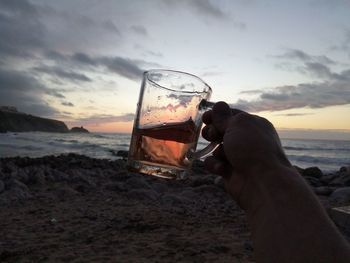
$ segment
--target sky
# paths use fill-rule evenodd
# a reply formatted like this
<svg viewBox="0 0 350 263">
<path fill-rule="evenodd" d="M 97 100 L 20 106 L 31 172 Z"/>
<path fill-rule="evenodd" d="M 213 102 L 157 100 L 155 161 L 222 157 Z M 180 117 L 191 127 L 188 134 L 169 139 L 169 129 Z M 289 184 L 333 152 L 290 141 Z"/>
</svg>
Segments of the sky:
<svg viewBox="0 0 350 263">
<path fill-rule="evenodd" d="M 83 125 L 91 131 L 110 132 L 131 132 L 143 71 L 151 69 L 170 69 L 188 72 L 199 76 L 213 88 L 212 101 L 224 100 L 234 107 L 268 118 L 275 126 L 282 137 L 334 139 L 350 139 L 350 1 L 344 0 L 265 1 L 243 0 L 106 0 L 102 1 L 94 0 L 0 0 L 0 106 L 16 106 L 19 111 L 35 115 L 62 120 L 70 127 Z"/>
</svg>

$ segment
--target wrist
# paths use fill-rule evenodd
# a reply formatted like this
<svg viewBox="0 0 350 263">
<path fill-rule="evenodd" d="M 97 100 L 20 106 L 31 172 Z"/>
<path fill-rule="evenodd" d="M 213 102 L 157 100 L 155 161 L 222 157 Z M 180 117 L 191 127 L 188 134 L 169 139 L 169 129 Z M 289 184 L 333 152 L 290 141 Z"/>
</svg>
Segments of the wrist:
<svg viewBox="0 0 350 263">
<path fill-rule="evenodd" d="M 295 169 L 291 166 L 280 164 L 267 164 L 261 163 L 250 168 L 245 175 L 246 181 L 240 195 L 239 202 L 241 206 L 246 212 L 248 217 L 254 217 L 257 212 L 274 210 L 279 208 L 283 209 L 285 201 L 293 198 L 293 195 L 302 190 L 308 192 L 309 190 L 307 185 Z"/>
</svg>

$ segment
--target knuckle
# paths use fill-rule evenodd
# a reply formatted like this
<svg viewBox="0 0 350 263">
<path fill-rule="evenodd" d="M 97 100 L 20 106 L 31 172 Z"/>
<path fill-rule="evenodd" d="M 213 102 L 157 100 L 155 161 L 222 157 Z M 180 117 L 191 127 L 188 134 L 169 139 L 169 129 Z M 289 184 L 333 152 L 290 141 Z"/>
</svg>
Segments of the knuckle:
<svg viewBox="0 0 350 263">
<path fill-rule="evenodd" d="M 244 122 L 248 122 L 248 121 L 252 120 L 253 116 L 250 114 L 245 112 L 241 112 L 237 114 L 232 118 L 233 122 L 240 123 Z"/>
</svg>

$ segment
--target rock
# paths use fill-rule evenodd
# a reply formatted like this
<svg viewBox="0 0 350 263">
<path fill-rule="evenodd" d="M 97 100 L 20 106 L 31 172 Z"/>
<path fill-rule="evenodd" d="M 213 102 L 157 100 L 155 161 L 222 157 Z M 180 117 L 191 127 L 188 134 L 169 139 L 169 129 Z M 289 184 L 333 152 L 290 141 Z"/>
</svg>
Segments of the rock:
<svg viewBox="0 0 350 263">
<path fill-rule="evenodd" d="M 188 187 L 188 188 L 183 189 L 183 191 L 178 194 L 179 196 L 184 197 L 189 200 L 193 201 L 197 201 L 199 199 L 199 195 L 198 194 L 194 192 L 192 187 Z"/>
<path fill-rule="evenodd" d="M 5 185 L 1 179 L 0 182 L 0 195 L 5 189 Z"/>
<path fill-rule="evenodd" d="M 341 204 L 349 203 L 350 201 L 350 187 L 342 187 L 337 189 L 330 195 L 329 199 L 331 202 L 335 202 Z"/>
<path fill-rule="evenodd" d="M 74 133 L 89 133 L 89 131 L 82 126 L 80 127 L 74 127 L 69 130 L 69 132 Z"/>
<path fill-rule="evenodd" d="M 350 166 L 344 166 L 340 168 L 339 171 L 341 173 L 345 173 L 349 175 L 350 175 Z"/>
<path fill-rule="evenodd" d="M 329 185 L 334 186 L 350 186 L 350 175 L 346 173 L 342 173 L 336 177 L 332 180 L 331 181 L 329 184 Z"/>
<path fill-rule="evenodd" d="M 192 167 L 191 168 L 194 173 L 200 174 L 204 174 L 209 173 L 205 170 L 204 166 L 204 162 L 200 160 L 194 160 L 192 164 Z"/>
<path fill-rule="evenodd" d="M 216 194 L 220 191 L 222 191 L 219 188 L 213 185 L 204 185 L 194 188 L 194 191 L 198 193 L 207 193 Z"/>
<path fill-rule="evenodd" d="M 333 188 L 326 186 L 318 186 L 320 187 L 316 187 L 315 186 L 314 191 L 317 195 L 322 195 L 329 196 L 334 190 Z"/>
<path fill-rule="evenodd" d="M 65 185 L 66 186 L 62 186 L 56 190 L 56 194 L 59 199 L 61 200 L 65 200 L 69 198 L 78 194 L 78 192 L 69 186 Z"/>
<path fill-rule="evenodd" d="M 137 175 L 139 176 L 132 177 L 128 179 L 125 183 L 126 187 L 130 190 L 135 189 L 151 189 L 151 187 L 141 175 Z"/>
<path fill-rule="evenodd" d="M 158 199 L 158 195 L 155 191 L 151 190 L 141 189 L 134 189 L 132 190 L 131 190 L 127 193 L 128 197 L 137 199 L 142 200 L 148 200 L 155 201 Z"/>
<path fill-rule="evenodd" d="M 222 177 L 221 176 L 217 176 L 214 181 L 214 184 L 219 187 L 222 188 L 224 188 L 224 182 Z"/>
<path fill-rule="evenodd" d="M 9 183 L 10 187 L 9 187 L 10 189 L 15 188 L 19 188 L 25 191 L 28 191 L 29 190 L 27 186 L 23 183 L 20 181 L 16 179 L 11 179 Z"/>
<path fill-rule="evenodd" d="M 152 184 L 152 188 L 158 193 L 164 193 L 168 191 L 169 191 L 169 187 L 165 184 L 163 183 L 159 183 L 157 182 Z"/>
<path fill-rule="evenodd" d="M 298 173 L 302 175 L 304 170 L 304 169 L 299 167 L 295 165 L 293 167 L 296 169 Z"/>
<path fill-rule="evenodd" d="M 169 206 L 183 204 L 194 202 L 189 199 L 180 195 L 170 194 L 166 194 L 161 197 L 161 199 L 162 203 L 166 205 L 171 205 Z"/>
<path fill-rule="evenodd" d="M 252 241 L 248 240 L 250 241 L 245 241 L 243 245 L 245 249 L 249 251 L 253 251 L 254 250 Z"/>
<path fill-rule="evenodd" d="M 127 190 L 124 184 L 119 182 L 112 182 L 114 183 L 110 183 L 105 186 L 106 189 L 109 190 L 119 192 L 123 192 L 127 191 Z"/>
<path fill-rule="evenodd" d="M 20 181 L 26 184 L 27 183 L 29 178 L 27 173 L 22 169 L 18 169 L 17 173 L 13 175 L 15 176 L 12 176 L 16 178 Z"/>
<path fill-rule="evenodd" d="M 128 157 L 128 151 L 120 150 L 118 152 L 117 150 L 116 156 L 126 158 Z"/>
<path fill-rule="evenodd" d="M 228 253 L 231 249 L 230 247 L 218 244 L 214 244 L 216 243 L 212 244 L 210 248 L 209 247 L 209 251 L 215 254 L 224 254 Z"/>
<path fill-rule="evenodd" d="M 113 156 L 122 157 L 124 159 L 126 159 L 128 156 L 128 151 L 122 150 L 115 151 L 115 150 L 110 149 L 109 151 Z"/>
<path fill-rule="evenodd" d="M 54 169 L 50 171 L 49 171 L 51 175 L 50 179 L 54 182 L 57 182 L 68 181 L 68 175 L 65 173 L 55 169 Z"/>
<path fill-rule="evenodd" d="M 322 186 L 322 184 L 317 178 L 309 176 L 304 176 L 304 178 L 309 184 L 310 185 L 316 187 Z"/>
<path fill-rule="evenodd" d="M 329 214 L 331 215 L 330 216 L 337 226 L 341 229 L 343 233 L 345 232 L 349 237 L 350 233 L 350 226 L 349 222 L 350 218 L 350 206 L 347 206 L 343 207 L 337 207 L 330 209 Z"/>
<path fill-rule="evenodd" d="M 8 193 L 9 199 L 13 201 L 22 201 L 31 198 L 31 195 L 27 186 L 21 182 L 15 179 L 13 179 L 10 183 L 10 185 Z"/>
<path fill-rule="evenodd" d="M 45 175 L 43 169 L 42 169 L 39 167 L 35 167 L 35 169 L 30 170 L 28 173 L 28 179 L 26 183 L 29 185 L 39 184 L 43 184 L 45 180 Z"/>
<path fill-rule="evenodd" d="M 322 171 L 317 167 L 311 167 L 304 169 L 302 173 L 303 177 L 304 176 L 319 178 L 323 176 L 323 175 Z"/>
<path fill-rule="evenodd" d="M 325 185 L 331 184 L 329 183 L 339 175 L 335 174 L 332 173 L 332 174 L 323 175 L 319 180 L 321 180 L 319 181 Z"/>
<path fill-rule="evenodd" d="M 197 187 L 203 185 L 210 185 L 214 183 L 214 179 L 212 175 L 202 176 L 204 175 L 201 175 L 193 177 L 192 182 L 191 180 L 190 186 L 195 187 Z"/>
</svg>

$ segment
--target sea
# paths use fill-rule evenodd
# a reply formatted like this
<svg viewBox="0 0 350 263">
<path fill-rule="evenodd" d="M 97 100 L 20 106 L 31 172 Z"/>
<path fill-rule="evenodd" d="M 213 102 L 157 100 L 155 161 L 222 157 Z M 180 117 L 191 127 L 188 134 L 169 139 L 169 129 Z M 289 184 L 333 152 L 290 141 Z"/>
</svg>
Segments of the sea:
<svg viewBox="0 0 350 263">
<path fill-rule="evenodd" d="M 12 157 L 16 156 L 39 157 L 47 155 L 56 155 L 72 153 L 82 154 L 90 157 L 97 158 L 109 159 L 113 160 L 118 158 L 115 153 L 120 150 L 128 151 L 131 135 L 124 133 L 59 133 L 29 132 L 19 133 L 9 132 L 7 133 L 0 133 L 0 157 Z M 285 139 L 281 138 L 282 144 L 287 155 L 292 164 L 304 168 L 315 166 L 319 167 L 323 172 L 333 172 L 338 170 L 343 166 L 350 166 L 350 141 L 325 140 Z M 200 139 L 198 144 L 197 149 L 204 148 L 207 144 L 206 140 Z"/>
</svg>

